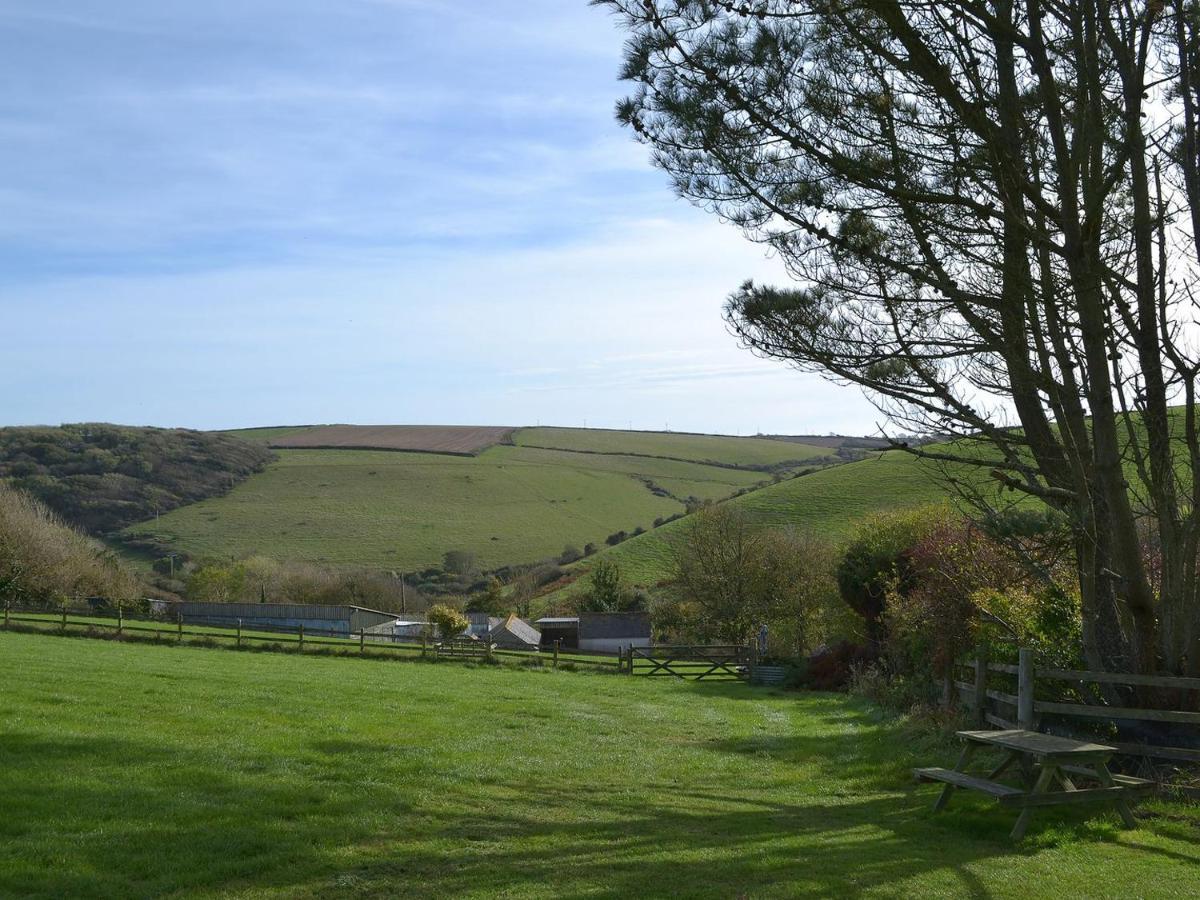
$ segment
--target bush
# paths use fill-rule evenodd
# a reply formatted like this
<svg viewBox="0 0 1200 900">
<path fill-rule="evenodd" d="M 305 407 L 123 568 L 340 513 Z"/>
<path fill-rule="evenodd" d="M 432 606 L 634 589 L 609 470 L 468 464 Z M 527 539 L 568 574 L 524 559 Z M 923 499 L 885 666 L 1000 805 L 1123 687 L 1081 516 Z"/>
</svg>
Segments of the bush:
<svg viewBox="0 0 1200 900">
<path fill-rule="evenodd" d="M 558 558 L 559 565 L 567 565 L 583 558 L 583 552 L 573 545 L 567 544 Z"/>
<path fill-rule="evenodd" d="M 913 569 L 909 554 L 918 542 L 952 514 L 945 506 L 937 506 L 883 514 L 868 520 L 859 527 L 843 555 L 836 572 L 839 591 L 846 604 L 864 619 L 868 641 L 876 645 L 882 641 L 884 629 L 883 616 L 888 595 L 905 595 L 914 585 Z"/>
<path fill-rule="evenodd" d="M 469 627 L 469 621 L 459 610 L 444 604 L 439 604 L 431 606 L 427 613 L 428 621 L 437 627 L 439 636 L 443 639 L 452 638 L 460 634 Z"/>
<path fill-rule="evenodd" d="M 74 596 L 101 597 L 127 601 L 142 594 L 140 583 L 113 555 L 96 542 L 64 524 L 58 517 L 33 497 L 0 482 L 0 600 L 40 604 L 56 603 Z"/>
<path fill-rule="evenodd" d="M 867 646 L 846 641 L 841 641 L 831 646 L 820 648 L 805 663 L 804 682 L 808 687 L 818 690 L 843 690 L 849 686 L 856 670 L 860 670 L 875 661 L 875 656 Z"/>
</svg>

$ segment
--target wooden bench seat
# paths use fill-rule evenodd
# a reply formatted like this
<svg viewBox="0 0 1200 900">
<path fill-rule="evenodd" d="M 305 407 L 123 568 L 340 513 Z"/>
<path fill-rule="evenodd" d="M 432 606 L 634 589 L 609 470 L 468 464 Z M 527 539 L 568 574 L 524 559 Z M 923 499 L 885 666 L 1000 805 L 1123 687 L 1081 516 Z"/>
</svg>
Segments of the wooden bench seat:
<svg viewBox="0 0 1200 900">
<path fill-rule="evenodd" d="M 936 767 L 914 769 L 913 773 L 917 780 L 925 782 L 940 782 L 961 788 L 979 791 L 1001 800 L 1025 794 L 1021 789 L 949 769 Z"/>
</svg>

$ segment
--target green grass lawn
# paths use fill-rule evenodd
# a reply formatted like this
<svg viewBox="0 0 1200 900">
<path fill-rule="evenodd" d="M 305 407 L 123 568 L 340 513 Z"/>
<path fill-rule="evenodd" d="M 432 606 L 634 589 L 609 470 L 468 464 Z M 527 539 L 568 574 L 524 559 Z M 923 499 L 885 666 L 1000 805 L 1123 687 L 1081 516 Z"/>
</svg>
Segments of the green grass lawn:
<svg viewBox="0 0 1200 900">
<path fill-rule="evenodd" d="M 242 557 L 254 554 L 332 564 L 411 569 L 437 565 L 447 550 L 472 550 L 485 568 L 558 556 L 566 544 L 602 543 L 611 532 L 652 526 L 654 519 L 683 511 L 686 496 L 718 499 L 761 480 L 763 474 L 681 461 L 573 453 L 497 445 L 472 458 L 445 455 L 353 450 L 278 450 L 279 460 L 224 495 L 181 508 L 129 529 L 129 533 L 166 539 L 195 557 Z M 672 496 L 657 496 L 646 483 L 647 478 Z"/>
<path fill-rule="evenodd" d="M 650 455 L 705 462 L 718 462 L 732 465 L 763 466 L 802 462 L 832 455 L 830 448 L 783 441 L 746 437 L 675 433 L 546 427 L 522 428 L 513 435 L 513 442 L 520 446 L 555 448 L 579 452 Z"/>
<path fill-rule="evenodd" d="M 910 783 L 910 766 L 951 762 L 948 743 L 845 697 L 609 676 L 162 647 L 0 632 L 0 896 L 71 897 L 780 897 L 813 896 L 954 897 L 1188 897 L 1200 883 L 1200 834 L 1194 809 L 1155 803 L 1136 831 L 1120 831 L 1111 813 L 1051 812 L 1040 815 L 1026 842 L 1015 846 L 1006 839 L 1013 815 L 980 798 L 960 795 L 943 815 L 929 812 L 935 790 Z"/>
</svg>

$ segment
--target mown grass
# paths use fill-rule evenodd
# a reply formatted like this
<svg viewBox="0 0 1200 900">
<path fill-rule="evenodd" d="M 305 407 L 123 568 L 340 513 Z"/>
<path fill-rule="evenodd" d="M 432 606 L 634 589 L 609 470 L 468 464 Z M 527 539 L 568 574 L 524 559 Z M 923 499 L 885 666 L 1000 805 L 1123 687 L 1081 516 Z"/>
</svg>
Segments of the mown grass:
<svg viewBox="0 0 1200 900">
<path fill-rule="evenodd" d="M 552 448 L 591 453 L 630 454 L 657 456 L 696 461 L 749 466 L 771 466 L 826 457 L 833 453 L 829 448 L 790 442 L 758 438 L 717 435 L 546 427 L 521 428 L 513 436 L 513 442 L 519 446 Z"/>
<path fill-rule="evenodd" d="M 173 546 L 196 557 L 238 558 L 254 554 L 337 565 L 413 569 L 437 565 L 447 550 L 472 550 L 485 568 L 558 556 L 566 544 L 602 543 L 611 532 L 651 527 L 655 519 L 683 511 L 686 496 L 717 500 L 763 479 L 761 473 L 663 459 L 584 454 L 497 445 L 476 457 L 352 450 L 278 450 L 278 460 L 224 496 L 187 506 L 129 529 L 127 533 L 170 541 Z M 653 486 L 663 487 L 670 496 L 654 494 Z"/>
<path fill-rule="evenodd" d="M 1194 895 L 1200 869 L 1196 815 L 1182 806 L 1152 805 L 1137 831 L 1120 831 L 1111 813 L 1043 812 L 1025 843 L 1013 846 L 1007 837 L 1013 813 L 964 794 L 942 815 L 930 813 L 934 789 L 911 784 L 909 766 L 950 762 L 954 749 L 945 741 L 839 695 L 781 695 L 740 685 L 687 684 L 614 676 L 470 668 L 455 664 L 378 665 L 351 659 L 232 653 L 0 633 L 0 844 L 0 895 L 34 897 L 228 896 L 233 897 L 793 897 L 797 896 L 1016 897 L 1044 896 L 1181 897 Z"/>
</svg>

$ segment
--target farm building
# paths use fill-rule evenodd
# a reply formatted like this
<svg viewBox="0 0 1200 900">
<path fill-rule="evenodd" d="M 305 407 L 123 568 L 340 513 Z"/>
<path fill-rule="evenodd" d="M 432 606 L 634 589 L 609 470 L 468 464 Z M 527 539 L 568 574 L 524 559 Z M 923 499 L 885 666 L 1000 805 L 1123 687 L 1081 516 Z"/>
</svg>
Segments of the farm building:
<svg viewBox="0 0 1200 900">
<path fill-rule="evenodd" d="M 550 648 L 557 642 L 561 648 L 574 649 L 578 648 L 579 632 L 579 617 L 545 617 L 539 619 L 534 623 L 541 632 L 540 646 Z"/>
<path fill-rule="evenodd" d="M 301 625 L 311 632 L 329 632 L 347 635 L 361 631 L 373 631 L 396 620 L 395 614 L 353 606 L 340 606 L 305 604 L 190 602 L 181 602 L 174 605 L 173 613 L 181 615 L 186 624 L 236 626 L 240 619 L 243 627 L 288 630 L 297 630 Z"/>
<path fill-rule="evenodd" d="M 612 613 L 581 613 L 579 620 L 579 649 L 614 653 L 621 649 L 632 646 L 639 647 L 651 647 L 651 631 L 649 614 L 645 612 L 614 612 Z"/>
<path fill-rule="evenodd" d="M 528 650 L 538 650 L 541 638 L 540 632 L 514 614 L 510 614 L 507 618 L 493 628 L 489 633 L 488 640 L 496 646 L 505 649 Z"/>
<path fill-rule="evenodd" d="M 502 624 L 504 620 L 484 613 L 468 612 L 464 613 L 470 625 L 462 635 L 478 638 L 484 638 L 498 625 Z"/>
<path fill-rule="evenodd" d="M 539 619 L 535 624 L 541 629 L 541 646 L 548 647 L 558 641 L 560 647 L 565 648 L 615 653 L 619 650 L 630 646 L 647 647 L 652 644 L 649 614 L 645 612 L 586 612 L 577 617 L 551 617 Z"/>
</svg>

